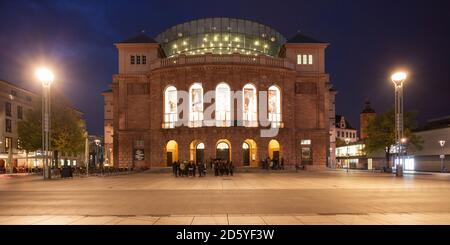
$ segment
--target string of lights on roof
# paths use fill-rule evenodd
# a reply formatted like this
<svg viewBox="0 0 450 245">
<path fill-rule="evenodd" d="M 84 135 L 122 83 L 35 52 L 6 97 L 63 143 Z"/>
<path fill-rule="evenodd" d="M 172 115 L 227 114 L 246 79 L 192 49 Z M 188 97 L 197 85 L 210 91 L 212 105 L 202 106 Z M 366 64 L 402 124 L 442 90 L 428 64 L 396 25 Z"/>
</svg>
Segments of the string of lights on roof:
<svg viewBox="0 0 450 245">
<path fill-rule="evenodd" d="M 201 55 L 210 53 L 215 54 L 231 54 L 238 53 L 242 55 L 257 56 L 262 55 L 273 56 L 277 55 L 284 40 L 283 36 L 269 27 L 251 21 L 225 18 L 213 18 L 211 19 L 201 19 L 177 25 L 158 35 L 157 39 L 161 44 L 167 56 L 171 57 L 183 54 L 186 55 Z M 222 23 L 219 27 L 213 26 L 207 27 L 205 23 L 209 20 L 209 23 Z M 234 27 L 223 25 L 223 23 L 232 23 L 230 22 L 238 23 Z"/>
</svg>

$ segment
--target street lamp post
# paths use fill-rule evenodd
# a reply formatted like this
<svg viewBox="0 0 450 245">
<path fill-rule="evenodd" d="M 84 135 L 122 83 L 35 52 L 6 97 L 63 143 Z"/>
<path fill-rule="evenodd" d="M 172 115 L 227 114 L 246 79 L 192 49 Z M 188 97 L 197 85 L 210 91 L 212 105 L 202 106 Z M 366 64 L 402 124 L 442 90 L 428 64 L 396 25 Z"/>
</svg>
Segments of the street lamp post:
<svg viewBox="0 0 450 245">
<path fill-rule="evenodd" d="M 44 159 L 43 165 L 44 175 L 44 179 L 51 179 L 51 171 L 49 163 L 50 139 L 50 129 L 51 125 L 50 118 L 50 89 L 51 85 L 54 80 L 54 74 L 49 70 L 44 68 L 40 68 L 35 72 L 38 78 L 42 84 L 43 89 L 42 108 L 42 147 Z"/>
<path fill-rule="evenodd" d="M 349 171 L 350 164 L 349 159 L 349 150 L 348 146 L 350 142 L 350 139 L 348 138 L 345 139 L 346 147 L 347 163 L 347 174 Z"/>
<path fill-rule="evenodd" d="M 97 164 L 99 163 L 99 155 L 100 149 L 99 151 L 100 146 L 100 142 L 102 142 L 98 139 L 97 139 L 94 141 L 96 145 L 95 158 L 95 165 L 97 168 Z M 103 174 L 103 169 L 101 169 L 101 170 Z"/>
<path fill-rule="evenodd" d="M 441 147 L 441 151 L 442 153 L 440 157 L 441 163 L 441 172 L 444 172 L 444 163 L 445 155 L 444 148 L 446 141 L 444 140 L 440 140 L 439 143 Z"/>
<path fill-rule="evenodd" d="M 403 85 L 408 75 L 404 72 L 397 72 L 391 76 L 391 79 L 394 84 L 395 90 L 395 138 L 398 151 L 403 151 L 400 153 L 398 152 L 398 156 L 403 154 L 404 149 L 402 144 L 404 126 L 403 125 Z M 398 171 L 398 166 L 400 161 L 399 157 L 397 157 L 397 173 Z M 403 175 L 398 175 L 401 176 Z"/>
</svg>

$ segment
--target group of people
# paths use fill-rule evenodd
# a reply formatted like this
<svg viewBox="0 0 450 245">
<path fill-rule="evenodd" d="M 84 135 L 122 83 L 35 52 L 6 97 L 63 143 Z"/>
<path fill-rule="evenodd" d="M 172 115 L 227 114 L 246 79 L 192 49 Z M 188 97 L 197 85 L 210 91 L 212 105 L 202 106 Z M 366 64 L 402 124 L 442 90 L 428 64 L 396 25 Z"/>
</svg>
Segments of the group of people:
<svg viewBox="0 0 450 245">
<path fill-rule="evenodd" d="M 191 177 L 189 176 L 196 177 L 197 175 L 200 177 L 206 176 L 208 167 L 207 167 L 206 163 L 201 163 L 203 162 L 196 163 L 193 161 L 176 161 L 172 163 L 172 168 L 174 177 Z M 218 159 L 211 159 L 209 163 L 210 169 L 214 171 L 214 176 L 234 176 L 234 166 L 232 161 L 226 161 Z"/>
<path fill-rule="evenodd" d="M 183 176 L 190 177 L 188 176 L 196 177 L 198 171 L 198 177 L 206 176 L 206 165 L 202 163 L 196 163 L 192 161 L 184 161 L 182 162 L 178 161 L 174 161 L 172 165 L 173 175 L 176 177 L 185 177 Z"/>
<path fill-rule="evenodd" d="M 282 157 L 279 159 L 270 159 L 268 156 L 267 158 L 261 161 L 261 165 L 263 169 L 270 170 L 268 169 L 275 170 L 284 170 L 284 160 Z"/>
<path fill-rule="evenodd" d="M 212 160 L 211 163 L 212 169 L 214 169 L 215 176 L 225 176 L 223 175 L 231 176 L 229 175 L 233 176 L 234 174 L 234 166 L 232 162 L 233 161 L 227 161 L 221 160 L 215 159 L 217 160 Z"/>
</svg>

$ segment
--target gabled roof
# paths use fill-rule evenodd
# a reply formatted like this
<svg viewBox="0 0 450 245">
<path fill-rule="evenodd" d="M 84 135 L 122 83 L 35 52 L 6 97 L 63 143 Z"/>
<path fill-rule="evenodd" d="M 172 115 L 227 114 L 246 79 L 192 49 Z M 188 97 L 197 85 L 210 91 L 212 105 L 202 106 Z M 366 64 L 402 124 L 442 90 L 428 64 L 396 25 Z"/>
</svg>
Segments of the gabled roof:
<svg viewBox="0 0 450 245">
<path fill-rule="evenodd" d="M 293 37 L 287 40 L 287 43 L 312 43 L 321 44 L 325 44 L 325 42 L 320 41 L 302 34 L 300 32 Z"/>
<path fill-rule="evenodd" d="M 157 44 L 158 42 L 157 43 L 154 39 L 147 35 L 143 33 L 140 34 L 136 36 L 125 40 L 119 43 L 123 44 L 140 43 L 153 43 Z"/>
<path fill-rule="evenodd" d="M 339 126 L 342 118 L 343 116 L 339 115 L 336 115 L 335 119 L 336 127 L 337 128 L 342 129 L 346 129 L 355 130 L 345 118 L 345 116 L 344 118 L 345 122 L 345 126 L 347 127 L 343 128 L 342 128 Z"/>
</svg>

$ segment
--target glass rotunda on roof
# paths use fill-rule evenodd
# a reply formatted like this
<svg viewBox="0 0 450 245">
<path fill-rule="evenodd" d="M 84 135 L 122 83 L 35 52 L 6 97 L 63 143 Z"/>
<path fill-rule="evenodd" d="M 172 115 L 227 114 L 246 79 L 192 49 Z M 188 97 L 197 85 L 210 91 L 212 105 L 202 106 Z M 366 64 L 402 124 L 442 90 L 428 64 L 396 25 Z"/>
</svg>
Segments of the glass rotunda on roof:
<svg viewBox="0 0 450 245">
<path fill-rule="evenodd" d="M 277 56 L 282 46 L 287 40 L 277 31 L 268 26 L 255 22 L 247 20 L 231 18 L 206 18 L 191 21 L 176 25 L 159 34 L 156 39 L 161 45 L 167 57 L 175 56 L 180 54 L 189 55 L 200 55 L 208 53 L 217 54 L 231 54 L 236 53 L 256 56 L 260 55 Z"/>
</svg>

